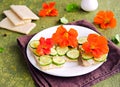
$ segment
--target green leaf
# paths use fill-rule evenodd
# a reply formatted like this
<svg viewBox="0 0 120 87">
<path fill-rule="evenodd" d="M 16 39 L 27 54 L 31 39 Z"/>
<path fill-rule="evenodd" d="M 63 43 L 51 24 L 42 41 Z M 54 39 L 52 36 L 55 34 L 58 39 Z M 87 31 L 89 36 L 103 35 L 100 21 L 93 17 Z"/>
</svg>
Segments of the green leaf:
<svg viewBox="0 0 120 87">
<path fill-rule="evenodd" d="M 2 53 L 4 49 L 5 48 L 1 48 L 0 46 L 0 53 Z"/>
<path fill-rule="evenodd" d="M 120 38 L 119 34 L 116 34 L 111 40 L 113 43 L 118 44 L 120 43 Z"/>
<path fill-rule="evenodd" d="M 66 11 L 71 12 L 76 11 L 80 8 L 79 7 L 77 4 L 71 3 L 73 4 L 68 4 L 66 7 Z"/>
<path fill-rule="evenodd" d="M 60 18 L 60 22 L 64 24 L 67 24 L 68 22 L 68 21 L 65 17 L 61 17 L 63 18 Z"/>
</svg>

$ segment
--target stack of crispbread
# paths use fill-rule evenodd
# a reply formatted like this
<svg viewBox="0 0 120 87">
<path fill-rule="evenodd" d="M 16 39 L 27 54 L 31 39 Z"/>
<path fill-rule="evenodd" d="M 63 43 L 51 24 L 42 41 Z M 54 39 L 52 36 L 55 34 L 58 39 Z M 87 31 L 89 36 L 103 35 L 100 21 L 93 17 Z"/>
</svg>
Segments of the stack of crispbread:
<svg viewBox="0 0 120 87">
<path fill-rule="evenodd" d="M 27 6 L 23 5 L 11 5 L 10 8 L 12 9 L 8 10 L 2 12 L 6 15 L 6 19 L 5 17 L 0 23 L 0 27 L 3 28 L 13 31 L 25 34 L 28 34 L 36 25 L 37 24 L 30 22 L 33 20 L 37 20 L 40 18 L 30 10 Z"/>
</svg>

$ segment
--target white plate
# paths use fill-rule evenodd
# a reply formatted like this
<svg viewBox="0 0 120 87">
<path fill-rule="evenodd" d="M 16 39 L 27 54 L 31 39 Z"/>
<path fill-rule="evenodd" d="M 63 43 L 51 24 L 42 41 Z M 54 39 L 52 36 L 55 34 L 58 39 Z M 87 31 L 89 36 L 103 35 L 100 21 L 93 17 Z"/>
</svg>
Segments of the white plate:
<svg viewBox="0 0 120 87">
<path fill-rule="evenodd" d="M 40 69 L 38 65 L 37 65 L 35 60 L 28 46 L 27 45 L 26 53 L 27 51 L 27 56 L 31 64 L 39 70 L 45 73 L 56 76 L 65 77 L 71 77 L 85 74 L 91 72 L 96 69 L 104 63 L 101 63 L 87 67 L 84 67 L 77 64 L 79 63 L 75 62 L 69 62 L 65 63 L 64 67 L 55 69 L 48 70 L 44 70 L 46 71 Z M 96 32 L 88 28 L 86 28 L 81 26 L 69 25 L 62 25 L 68 30 L 71 28 L 75 28 L 73 29 L 77 30 L 78 34 L 78 37 L 87 36 L 89 36 L 87 35 L 91 33 L 95 33 L 97 34 Z M 52 34 L 56 32 L 58 26 L 53 26 L 55 27 L 51 27 L 44 30 L 36 34 L 30 41 L 34 40 L 38 40 L 41 36 L 42 37 L 48 38 L 52 36 Z"/>
</svg>

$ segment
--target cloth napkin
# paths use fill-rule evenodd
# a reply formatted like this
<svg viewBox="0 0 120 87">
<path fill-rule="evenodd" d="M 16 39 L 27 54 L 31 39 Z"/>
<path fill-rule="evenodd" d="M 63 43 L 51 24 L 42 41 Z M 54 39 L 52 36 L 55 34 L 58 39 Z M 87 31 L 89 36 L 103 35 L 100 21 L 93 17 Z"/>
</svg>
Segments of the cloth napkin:
<svg viewBox="0 0 120 87">
<path fill-rule="evenodd" d="M 106 62 L 101 65 L 103 66 L 101 66 L 97 69 L 87 74 L 79 76 L 73 77 L 59 77 L 46 74 L 40 71 L 33 66 L 29 61 L 26 55 L 26 48 L 28 41 L 35 35 L 24 35 L 26 36 L 22 36 L 17 39 L 18 45 L 20 48 L 20 49 L 24 56 L 24 58 L 27 64 L 29 71 L 30 72 L 33 79 L 37 87 L 90 87 L 95 84 L 119 72 L 120 72 L 120 48 L 119 48 L 110 41 L 108 41 L 109 49 L 110 49 L 107 60 Z M 71 25 L 74 25 L 83 26 L 91 29 L 99 33 L 95 27 L 94 26 L 94 25 L 85 20 L 78 20 L 80 21 L 76 21 L 72 23 L 68 23 Z"/>
</svg>

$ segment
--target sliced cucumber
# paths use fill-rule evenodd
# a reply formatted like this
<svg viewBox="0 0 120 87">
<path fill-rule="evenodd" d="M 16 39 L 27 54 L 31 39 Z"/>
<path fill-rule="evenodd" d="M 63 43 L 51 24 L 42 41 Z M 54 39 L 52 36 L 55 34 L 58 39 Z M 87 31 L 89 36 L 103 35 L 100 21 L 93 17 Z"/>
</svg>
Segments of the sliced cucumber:
<svg viewBox="0 0 120 87">
<path fill-rule="evenodd" d="M 57 47 L 56 50 L 59 56 L 60 55 L 61 56 L 66 54 L 66 52 L 70 49 L 67 47 Z"/>
<path fill-rule="evenodd" d="M 31 48 L 36 49 L 39 44 L 39 40 L 35 40 L 31 41 L 29 45 L 30 45 Z"/>
<path fill-rule="evenodd" d="M 119 34 L 117 34 L 110 40 L 116 44 L 119 44 L 120 42 L 120 38 Z"/>
<path fill-rule="evenodd" d="M 104 55 L 99 58 L 94 58 L 94 60 L 98 62 L 102 62 L 106 61 L 107 57 L 107 54 Z"/>
<path fill-rule="evenodd" d="M 82 55 L 82 59 L 87 60 L 92 59 L 94 57 L 92 56 L 94 55 L 90 54 L 83 53 Z"/>
<path fill-rule="evenodd" d="M 56 65 L 63 65 L 65 63 L 65 59 L 61 56 L 54 56 L 53 59 L 53 63 Z"/>
<path fill-rule="evenodd" d="M 60 22 L 64 24 L 67 24 L 68 22 L 68 21 L 65 17 L 61 17 L 63 18 L 60 18 Z"/>
<path fill-rule="evenodd" d="M 32 49 L 32 52 L 35 54 L 33 55 L 40 56 L 36 51 L 36 49 Z"/>
<path fill-rule="evenodd" d="M 51 64 L 52 62 L 52 57 L 48 55 L 42 55 L 44 56 L 40 56 L 38 59 L 40 65 L 42 66 L 46 66 Z"/>
<path fill-rule="evenodd" d="M 54 56 L 57 55 L 57 52 L 55 48 L 51 48 L 51 50 L 50 55 Z"/>
<path fill-rule="evenodd" d="M 79 51 L 76 49 L 72 49 L 68 51 L 66 55 L 67 55 L 68 58 L 74 60 L 78 58 L 79 56 Z"/>
<path fill-rule="evenodd" d="M 118 42 L 120 42 L 120 38 L 119 34 L 116 34 L 115 37 Z"/>
<path fill-rule="evenodd" d="M 87 41 L 87 37 L 80 37 L 78 40 L 78 44 L 82 44 Z"/>
</svg>

